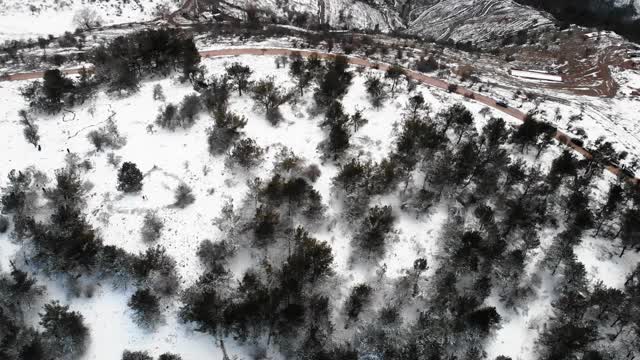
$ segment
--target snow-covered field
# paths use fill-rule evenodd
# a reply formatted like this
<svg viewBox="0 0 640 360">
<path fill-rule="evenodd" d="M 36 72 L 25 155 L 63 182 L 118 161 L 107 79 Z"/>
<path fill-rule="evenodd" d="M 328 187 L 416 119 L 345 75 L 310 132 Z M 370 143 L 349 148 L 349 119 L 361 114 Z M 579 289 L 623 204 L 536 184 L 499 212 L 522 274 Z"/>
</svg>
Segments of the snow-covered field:
<svg viewBox="0 0 640 360">
<path fill-rule="evenodd" d="M 159 128 L 148 131 L 148 125 L 153 124 L 162 102 L 152 100 L 152 88 L 159 83 L 163 87 L 167 102 L 178 103 L 184 96 L 193 92 L 191 85 L 178 83 L 175 79 L 146 80 L 137 94 L 124 98 L 111 97 L 102 92 L 88 104 L 75 110 L 75 119 L 68 113 L 40 117 L 38 124 L 40 128 L 42 151 L 38 151 L 24 140 L 16 112 L 27 106 L 18 91 L 26 82 L 0 83 L 0 131 L 4 140 L 0 145 L 0 187 L 4 186 L 6 174 L 12 169 L 22 169 L 33 165 L 52 178 L 56 169 L 63 167 L 67 150 L 91 161 L 93 167 L 85 177 L 92 184 L 85 212 L 90 222 L 98 229 L 106 244 L 112 244 L 136 254 L 149 246 L 141 241 L 139 232 L 144 212 L 155 209 L 166 225 L 159 242 L 177 262 L 183 288 L 193 283 L 202 270 L 194 252 L 203 239 L 220 240 L 222 234 L 213 222 L 227 202 L 240 203 L 248 190 L 246 181 L 254 177 L 266 178 L 272 169 L 274 157 L 284 146 L 310 163 L 322 164 L 320 177 L 315 185 L 328 209 L 328 217 L 339 217 L 337 199 L 333 197 L 331 181 L 337 170 L 332 164 L 323 164 L 315 145 L 325 136 L 318 126 L 320 117 L 309 114 L 307 105 L 312 102 L 310 91 L 296 104 L 287 104 L 282 107 L 284 121 L 276 127 L 270 124 L 248 96 L 233 96 L 229 108 L 249 118 L 245 134 L 267 150 L 265 161 L 249 174 L 225 169 L 223 157 L 211 157 L 207 148 L 206 131 L 212 124 L 211 118 L 203 113 L 192 128 L 173 132 Z M 221 359 L 221 353 L 211 337 L 191 331 L 188 326 L 179 323 L 176 316 L 177 304 L 167 304 L 166 323 L 154 332 L 141 331 L 134 323 L 126 303 L 132 291 L 124 289 L 113 289 L 110 283 L 101 284 L 91 298 L 67 296 L 68 290 L 60 281 L 39 276 L 48 287 L 48 296 L 60 299 L 83 314 L 91 330 L 92 343 L 84 359 L 118 359 L 123 350 L 149 350 L 153 356 L 169 351 L 181 354 L 185 360 Z M 536 334 L 549 315 L 554 279 L 543 276 L 536 299 L 524 310 L 517 312 L 503 308 L 495 295 L 489 298 L 488 305 L 496 306 L 503 319 L 502 326 L 487 346 L 489 358 L 504 354 L 515 359 L 533 359 Z M 377 161 L 390 152 L 394 140 L 394 127 L 408 98 L 406 94 L 400 94 L 380 109 L 372 108 L 366 96 L 363 75 L 358 75 L 343 102 L 347 113 L 360 109 L 369 123 L 354 135 L 350 152 Z M 380 264 L 386 264 L 389 278 L 399 277 L 419 256 L 428 259 L 430 265 L 436 263 L 440 246 L 436 241 L 441 226 L 446 219 L 447 207 L 441 206 L 428 218 L 420 218 L 398 211 L 395 226 L 399 233 Z M 127 137 L 127 145 L 113 152 L 123 160 L 135 162 L 145 175 L 142 193 L 125 196 L 116 190 L 116 168 L 108 162 L 107 153 L 95 153 L 86 136 L 89 131 L 100 126 L 112 114 L 121 134 Z M 576 252 L 593 280 L 601 279 L 609 286 L 620 286 L 624 276 L 634 266 L 637 256 L 631 251 L 621 259 L 605 256 L 614 246 L 599 239 L 587 238 Z M 334 252 L 336 272 L 343 278 L 338 293 L 344 296 L 352 284 L 377 277 L 376 267 L 354 267 L 350 265 L 349 225 L 338 221 L 336 227 L 316 229 L 314 236 L 331 244 Z M 277 69 L 272 57 L 241 56 L 234 58 L 216 58 L 202 61 L 210 74 L 223 73 L 226 62 L 237 61 L 250 65 L 256 79 L 271 75 L 286 87 L 292 87 L 286 68 Z M 418 86 L 434 113 L 456 102 L 462 102 L 475 116 L 477 130 L 483 126 L 487 117 L 480 115 L 481 104 L 431 88 Z M 184 210 L 171 207 L 175 187 L 182 181 L 194 190 L 196 202 Z M 6 235 L 0 235 L 0 267 L 5 271 L 18 249 Z M 240 276 L 256 254 L 239 254 L 231 265 L 234 276 Z M 399 208 L 398 200 L 389 196 L 374 198 L 373 202 Z M 231 354 L 246 355 L 242 348 L 228 339 L 227 349 Z M 546 165 L 561 149 L 553 147 L 541 160 Z M 550 243 L 553 233 L 542 241 L 542 250 Z M 534 269 L 535 258 L 528 268 Z M 504 119 L 515 124 L 516 119 Z"/>
<path fill-rule="evenodd" d="M 80 10 L 84 8 L 95 10 L 103 25 L 108 25 L 144 21 L 150 20 L 156 17 L 157 6 L 166 6 L 175 10 L 179 5 L 181 0 L 132 0 L 128 1 L 118 0 L 32 0 L 26 1 L 0 0 L 0 41 L 18 39 L 34 39 L 51 35 L 57 36 L 67 31 L 73 32 L 78 26 L 73 21 L 74 15 Z"/>
</svg>

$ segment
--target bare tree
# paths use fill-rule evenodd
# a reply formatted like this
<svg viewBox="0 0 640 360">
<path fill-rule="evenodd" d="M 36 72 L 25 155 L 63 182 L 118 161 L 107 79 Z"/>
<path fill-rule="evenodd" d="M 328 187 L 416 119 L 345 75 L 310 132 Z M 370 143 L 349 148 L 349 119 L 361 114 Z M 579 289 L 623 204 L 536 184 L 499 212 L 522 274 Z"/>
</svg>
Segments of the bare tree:
<svg viewBox="0 0 640 360">
<path fill-rule="evenodd" d="M 90 30 L 95 28 L 101 26 L 102 20 L 96 11 L 88 7 L 84 7 L 76 12 L 74 15 L 73 20 L 74 25 L 85 30 Z"/>
</svg>

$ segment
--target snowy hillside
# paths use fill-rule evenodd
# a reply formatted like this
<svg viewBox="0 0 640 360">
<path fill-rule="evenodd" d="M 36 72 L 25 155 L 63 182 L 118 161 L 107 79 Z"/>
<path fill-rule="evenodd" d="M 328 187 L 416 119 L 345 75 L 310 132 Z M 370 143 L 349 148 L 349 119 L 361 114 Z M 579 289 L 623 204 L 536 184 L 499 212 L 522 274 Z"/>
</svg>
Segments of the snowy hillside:
<svg viewBox="0 0 640 360">
<path fill-rule="evenodd" d="M 273 13 L 285 19 L 296 13 L 307 13 L 310 18 L 337 28 L 379 30 L 386 32 L 393 30 L 404 31 L 410 34 L 441 40 L 468 41 L 475 43 L 497 45 L 505 37 L 514 36 L 520 31 L 534 31 L 550 29 L 552 25 L 552 18 L 544 13 L 509 0 L 425 0 L 390 2 L 386 1 L 310 0 L 291 0 L 280 2 L 269 0 L 252 1 L 242 0 L 230 0 L 221 2 L 223 10 L 237 17 L 241 17 L 241 11 L 251 5 Z"/>
<path fill-rule="evenodd" d="M 108 25 L 151 20 L 157 16 L 158 6 L 174 9 L 180 4 L 180 0 L 131 0 L 127 1 L 113 0 L 34 0 L 27 1 L 0 0 L 0 41 L 15 39 L 25 39 L 41 37 L 52 35 L 56 36 L 68 31 L 72 32 L 78 27 L 73 20 L 75 14 L 82 9 L 89 8 L 96 11 L 103 25 Z"/>
<path fill-rule="evenodd" d="M 351 29 L 373 29 L 377 28 L 384 32 L 388 32 L 395 29 L 403 27 L 401 18 L 395 13 L 394 9 L 375 2 L 372 4 L 359 1 L 339 0 L 287 0 L 283 2 L 274 0 L 229 0 L 220 2 L 222 10 L 226 13 L 239 18 L 244 17 L 244 10 L 251 6 L 286 19 L 295 14 L 301 13 L 306 14 L 315 22 L 326 24 L 339 29 L 345 27 Z"/>
<path fill-rule="evenodd" d="M 197 113 L 191 128 L 163 129 L 157 121 L 170 105 L 196 93 L 189 82 L 179 83 L 176 76 L 143 81 L 134 95 L 122 97 L 100 91 L 85 103 L 54 115 L 36 113 L 40 150 L 25 141 L 18 111 L 29 106 L 19 92 L 29 81 L 0 83 L 0 132 L 6 137 L 0 146 L 0 189 L 11 185 L 4 176 L 14 169 L 25 171 L 33 165 L 52 181 L 41 186 L 55 186 L 56 170 L 75 164 L 81 168 L 86 203 L 82 212 L 107 246 L 112 245 L 130 254 L 141 254 L 159 244 L 175 261 L 180 291 L 197 291 L 205 269 L 198 251 L 203 240 L 232 242 L 237 251 L 225 265 L 230 273 L 229 287 L 236 288 L 248 275 L 265 265 L 269 279 L 286 253 L 291 233 L 283 231 L 279 240 L 267 248 L 247 245 L 254 232 L 232 228 L 237 222 L 251 227 L 258 200 L 256 191 L 280 171 L 288 178 L 300 166 L 317 165 L 317 178 L 308 180 L 319 194 L 324 215 L 311 225 L 291 215 L 292 201 L 281 205 L 284 227 L 305 223 L 311 236 L 330 245 L 332 258 L 330 275 L 305 291 L 327 295 L 329 317 L 337 341 L 353 343 L 358 355 L 378 358 L 377 345 L 402 348 L 411 338 L 403 336 L 440 301 L 469 301 L 466 306 L 495 313 L 487 330 L 464 330 L 466 319 L 454 345 L 443 347 L 452 355 L 481 346 L 491 359 L 501 355 L 524 360 L 535 360 L 548 346 L 537 339 L 556 328 L 557 301 L 567 299 L 559 289 L 576 288 L 587 293 L 600 281 L 612 288 L 626 290 L 625 276 L 633 271 L 639 256 L 631 249 L 618 258 L 620 239 L 608 237 L 618 229 L 618 220 L 608 219 L 599 237 L 588 231 L 567 258 L 554 259 L 555 249 L 564 243 L 564 232 L 572 233 L 573 213 L 567 212 L 564 197 L 571 195 L 571 176 L 561 178 L 557 194 L 537 185 L 556 165 L 551 162 L 562 153 L 563 147 L 545 140 L 531 143 L 529 152 L 506 140 L 505 131 L 520 122 L 464 97 L 419 85 L 409 93 L 404 82 L 378 107 L 371 101 L 370 80 L 386 75 L 381 71 L 350 68 L 355 78 L 342 100 L 345 114 L 360 113 L 367 122 L 353 128 L 345 158 L 374 164 L 374 169 L 397 150 L 411 111 L 410 99 L 420 93 L 426 102 L 413 110 L 428 119 L 438 119 L 457 102 L 470 111 L 471 122 L 455 122 L 444 136 L 451 144 L 425 152 L 417 167 L 387 191 L 372 195 L 345 193 L 336 178 L 350 161 L 327 158 L 322 144 L 327 136 L 325 115 L 314 109 L 314 93 L 309 89 L 281 106 L 282 121 L 274 126 L 251 94 L 233 91 L 227 109 L 248 119 L 241 136 L 253 139 L 264 152 L 252 169 L 229 165 L 230 152 L 214 155 L 210 154 L 212 118 L 205 110 Z M 140 328 L 127 302 L 136 287 L 116 286 L 115 280 L 82 276 L 76 284 L 63 276 L 48 276 L 21 262 L 33 252 L 27 241 L 14 242 L 9 232 L 0 235 L 0 270 L 7 272 L 12 259 L 37 273 L 39 281 L 48 287 L 45 300 L 57 298 L 83 315 L 92 339 L 82 360 L 119 359 L 124 350 L 145 350 L 155 357 L 166 352 L 180 353 L 184 360 L 222 359 L 222 351 L 210 335 L 194 331 L 196 324 L 178 319 L 185 297 L 169 296 L 161 302 L 164 320 L 154 329 Z M 511 195 L 476 194 L 486 200 L 465 200 L 465 188 L 491 187 L 491 174 L 501 173 L 506 162 L 514 162 L 528 171 L 521 180 L 527 191 L 506 183 L 492 192 L 511 191 L 528 204 L 543 199 L 558 217 L 529 228 L 524 218 L 509 224 L 509 215 L 497 209 L 512 207 Z M 365 198 L 365 206 L 391 207 L 394 222 L 380 257 L 364 254 L 354 243 L 361 219 L 350 219 L 347 209 Z M 266 56 L 243 56 L 202 60 L 208 77 L 223 74 L 233 61 L 251 68 L 253 81 L 272 76 L 278 85 L 290 90 L 297 86 L 282 59 Z M 500 125 L 492 128 L 502 140 L 492 148 L 499 160 L 484 176 L 470 175 L 466 186 L 451 170 L 474 158 L 464 147 L 478 140 L 482 149 L 487 144 L 478 137 L 489 123 Z M 272 359 L 282 358 L 290 344 L 284 340 L 272 345 L 261 332 L 252 341 L 234 341 L 230 335 L 222 336 L 228 353 L 244 359 L 257 358 L 261 346 Z M 108 126 L 110 119 L 125 142 L 118 148 L 98 152 L 87 137 L 90 132 Z M 132 193 L 119 192 L 118 169 L 123 162 L 134 162 L 143 173 L 142 190 Z M 592 197 L 589 207 L 598 210 L 615 178 L 607 173 L 580 191 Z M 345 316 L 356 286 L 369 283 L 374 294 L 355 318 Z M 151 211 L 163 222 L 162 232 L 153 243 L 143 242 L 140 231 L 144 216 Z M 193 190 L 194 202 L 183 208 L 174 205 L 175 190 L 183 183 Z M 50 207 L 39 187 L 33 210 L 38 217 L 46 220 Z M 625 333 L 616 343 L 594 338 L 594 348 L 619 349 L 633 336 Z M 482 245 L 457 242 L 464 230 L 466 236 L 483 236 Z M 485 202 L 496 209 L 496 215 L 484 219 L 477 210 Z M 486 245 L 509 251 L 489 262 Z M 499 228 L 509 242 L 489 243 Z M 436 330 L 450 326 L 433 319 L 426 324 Z M 440 187 L 441 197 L 424 189 L 429 184 Z M 389 323 L 384 315 L 388 305 L 396 307 Z M 453 278 L 448 277 L 449 266 L 460 266 Z M 505 117 L 506 124 L 494 121 L 493 117 Z M 535 186 L 535 193 L 528 195 L 528 186 Z M 374 343 L 381 336 L 390 343 Z M 487 278 L 475 279 L 485 270 Z"/>
<path fill-rule="evenodd" d="M 510 0 L 441 0 L 439 1 L 426 1 L 424 5 L 414 8 L 411 15 L 412 19 L 408 26 L 408 32 L 416 35 L 425 36 L 440 40 L 469 41 L 476 43 L 488 43 L 497 44 L 506 37 L 515 35 L 520 31 L 528 31 L 532 32 L 552 28 L 552 18 L 546 14 L 525 6 L 520 5 Z"/>
</svg>

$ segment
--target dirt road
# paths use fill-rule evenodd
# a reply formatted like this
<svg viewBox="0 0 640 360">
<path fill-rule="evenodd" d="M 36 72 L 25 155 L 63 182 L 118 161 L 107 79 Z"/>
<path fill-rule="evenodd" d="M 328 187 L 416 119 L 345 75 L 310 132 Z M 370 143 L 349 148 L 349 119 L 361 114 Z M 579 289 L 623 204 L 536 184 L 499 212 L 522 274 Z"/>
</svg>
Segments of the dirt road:
<svg viewBox="0 0 640 360">
<path fill-rule="evenodd" d="M 232 49 L 208 50 L 199 52 L 202 57 L 234 56 L 241 55 L 262 55 L 275 56 L 290 55 L 294 53 L 298 53 L 305 58 L 315 54 L 324 59 L 331 59 L 336 55 L 314 51 L 304 50 L 296 50 L 277 48 L 234 48 Z M 467 98 L 484 104 L 521 121 L 525 121 L 526 114 L 516 109 L 507 107 L 503 107 L 497 104 L 496 100 L 489 97 L 458 86 L 454 92 Z M 450 84 L 442 80 L 431 77 L 419 72 L 408 69 L 405 69 L 407 76 L 423 84 L 448 91 Z M 568 146 L 585 157 L 591 159 L 593 156 L 584 148 L 573 143 L 570 136 L 558 130 L 554 137 L 560 142 Z M 354 57 L 348 57 L 350 63 L 354 65 L 363 66 L 370 68 L 376 68 L 384 71 L 392 65 L 382 63 L 373 63 L 365 59 Z M 621 175 L 621 170 L 615 166 L 605 165 L 608 171 L 617 176 Z M 630 179 L 635 184 L 639 183 L 640 179 Z"/>
<path fill-rule="evenodd" d="M 525 121 L 526 114 L 516 109 L 507 107 L 503 107 L 497 104 L 496 100 L 489 97 L 458 86 L 453 89 L 448 82 L 428 76 L 422 73 L 408 69 L 405 69 L 407 76 L 423 84 L 444 90 L 450 91 L 471 100 L 484 104 L 521 121 Z M 228 49 L 204 50 L 199 52 L 202 57 L 239 56 L 237 55 L 276 56 L 287 56 L 297 53 L 304 57 L 308 57 L 314 54 L 323 59 L 331 59 L 335 57 L 335 54 L 306 50 L 298 50 L 279 48 L 226 48 Z M 585 157 L 590 159 L 594 157 L 585 149 L 573 143 L 570 136 L 558 130 L 554 137 L 560 142 L 568 146 Z M 371 62 L 369 60 L 355 57 L 348 57 L 348 61 L 354 65 L 378 69 L 384 71 L 388 69 L 391 65 L 383 63 Z M 44 72 L 32 72 L 30 73 L 19 73 L 7 75 L 0 79 L 0 81 L 12 81 L 34 79 L 42 78 Z M 620 176 L 622 172 L 620 168 L 605 164 L 606 169 L 615 175 Z M 83 69 L 67 69 L 62 71 L 66 74 L 77 74 Z M 628 180 L 634 184 L 640 183 L 640 179 L 634 178 Z M 188 0 L 186 4 L 191 2 Z"/>
</svg>

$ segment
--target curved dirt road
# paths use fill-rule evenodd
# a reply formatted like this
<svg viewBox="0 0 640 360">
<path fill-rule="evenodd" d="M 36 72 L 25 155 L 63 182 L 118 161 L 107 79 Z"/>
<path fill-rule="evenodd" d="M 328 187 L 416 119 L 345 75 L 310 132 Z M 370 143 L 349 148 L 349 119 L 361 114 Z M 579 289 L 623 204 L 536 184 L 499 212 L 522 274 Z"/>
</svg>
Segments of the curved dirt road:
<svg viewBox="0 0 640 360">
<path fill-rule="evenodd" d="M 288 56 L 294 54 L 299 54 L 304 57 L 315 55 L 323 59 L 333 59 L 336 54 L 307 50 L 303 50 L 280 48 L 225 48 L 227 49 L 205 50 L 199 51 L 201 57 L 212 57 L 245 55 L 268 56 Z M 526 114 L 516 109 L 508 107 L 502 107 L 497 104 L 496 100 L 486 96 L 461 87 L 457 86 L 453 92 L 474 101 L 484 104 L 521 121 L 525 121 Z M 434 78 L 413 70 L 405 69 L 406 76 L 423 84 L 444 90 L 449 90 L 450 83 Z M 594 158 L 586 149 L 572 142 L 570 136 L 558 130 L 554 136 L 557 140 L 589 159 Z M 370 62 L 369 60 L 355 57 L 347 57 L 350 64 L 386 71 L 392 65 L 384 63 Z M 0 81 L 11 81 L 35 79 L 42 78 L 44 72 L 19 73 L 3 76 Z M 607 170 L 617 176 L 622 174 L 622 170 L 609 164 L 604 164 Z M 83 68 L 60 70 L 66 74 L 78 74 Z M 627 178 L 631 183 L 636 185 L 640 183 L 640 179 L 634 178 Z M 184 4 L 190 4 L 189 0 Z"/>
<path fill-rule="evenodd" d="M 297 53 L 304 57 L 308 57 L 314 54 L 323 59 L 330 59 L 335 57 L 335 54 L 306 50 L 296 50 L 280 48 L 228 48 L 230 49 L 209 50 L 199 51 L 202 57 L 234 56 L 241 55 L 262 55 L 275 56 L 290 55 Z M 454 92 L 467 98 L 484 104 L 521 121 L 525 121 L 526 114 L 514 108 L 499 106 L 496 100 L 489 97 L 458 86 L 457 86 Z M 431 77 L 419 72 L 408 69 L 405 69 L 407 76 L 423 84 L 448 91 L 450 83 L 442 80 Z M 555 136 L 556 140 L 568 146 L 588 159 L 594 158 L 586 149 L 572 142 L 571 137 L 561 131 L 557 130 Z M 354 65 L 364 66 L 370 68 L 376 68 L 383 71 L 387 70 L 391 65 L 384 63 L 373 63 L 365 59 L 354 57 L 347 57 L 350 63 Z M 605 164 L 606 169 L 615 175 L 620 176 L 622 172 L 618 167 Z M 634 178 L 628 178 L 634 185 L 639 183 L 640 179 Z"/>
</svg>

